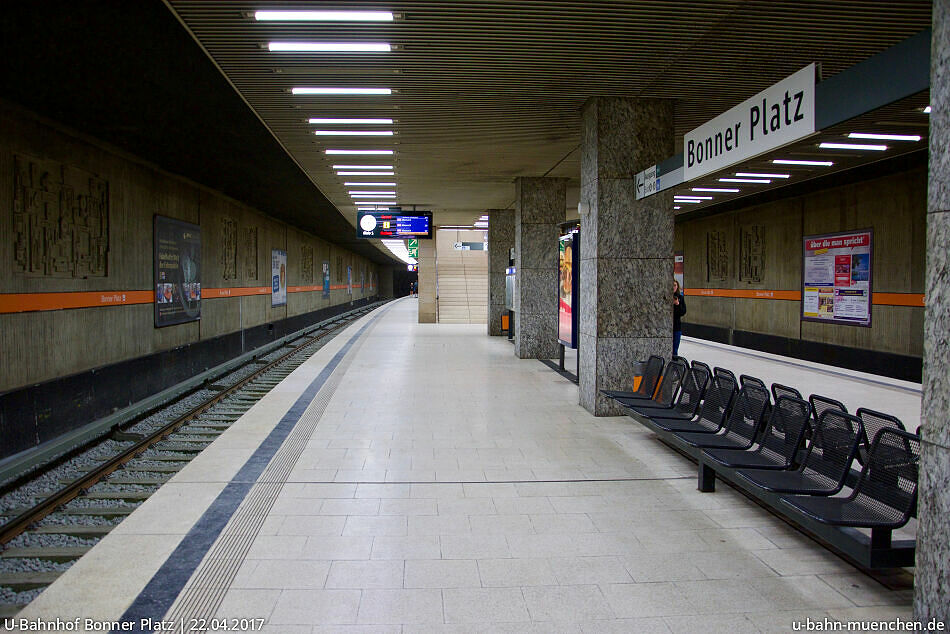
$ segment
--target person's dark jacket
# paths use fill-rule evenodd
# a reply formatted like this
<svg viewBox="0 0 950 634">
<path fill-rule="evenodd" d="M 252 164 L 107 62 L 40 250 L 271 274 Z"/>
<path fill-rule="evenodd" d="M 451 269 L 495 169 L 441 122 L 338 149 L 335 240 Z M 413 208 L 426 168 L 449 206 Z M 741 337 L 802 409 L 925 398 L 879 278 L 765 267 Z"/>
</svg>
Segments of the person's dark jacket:
<svg viewBox="0 0 950 634">
<path fill-rule="evenodd" d="M 679 305 L 673 305 L 673 331 L 677 332 L 682 330 L 681 321 L 681 317 L 686 314 L 686 307 L 685 298 L 682 293 L 677 293 L 676 296 L 679 300 Z"/>
</svg>

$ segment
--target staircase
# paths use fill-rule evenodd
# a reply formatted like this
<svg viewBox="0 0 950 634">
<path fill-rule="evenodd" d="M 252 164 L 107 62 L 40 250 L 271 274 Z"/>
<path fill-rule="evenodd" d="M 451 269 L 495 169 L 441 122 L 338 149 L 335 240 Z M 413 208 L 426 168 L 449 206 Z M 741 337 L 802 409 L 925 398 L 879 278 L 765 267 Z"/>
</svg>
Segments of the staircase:
<svg viewBox="0 0 950 634">
<path fill-rule="evenodd" d="M 481 232 L 469 231 L 460 231 L 456 232 L 442 231 L 438 235 L 437 246 L 438 320 L 443 323 L 485 324 L 487 320 L 488 280 L 488 266 L 487 251 L 479 250 L 456 250 L 453 245 L 458 242 L 482 242 L 485 234 Z"/>
</svg>

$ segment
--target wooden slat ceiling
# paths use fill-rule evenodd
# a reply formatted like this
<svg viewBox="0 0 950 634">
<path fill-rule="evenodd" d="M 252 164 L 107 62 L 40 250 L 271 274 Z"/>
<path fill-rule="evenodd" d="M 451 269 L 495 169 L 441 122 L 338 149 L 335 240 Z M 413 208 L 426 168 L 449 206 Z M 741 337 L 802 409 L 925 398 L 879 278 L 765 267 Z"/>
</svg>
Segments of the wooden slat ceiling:
<svg viewBox="0 0 950 634">
<path fill-rule="evenodd" d="M 587 98 L 604 94 L 675 99 L 677 137 L 810 62 L 818 62 L 825 79 L 930 26 L 931 1 L 885 1 L 782 0 L 517 2 L 404 0 L 395 3 L 196 0 L 166 0 L 231 82 L 322 192 L 355 224 L 355 212 L 341 178 L 335 175 L 323 148 L 393 147 L 400 203 L 430 206 L 440 224 L 467 222 L 487 208 L 507 207 L 514 198 L 513 178 L 546 174 L 571 177 L 575 190 L 579 173 L 580 108 Z M 399 16 L 391 23 L 282 23 L 254 21 L 252 12 L 264 9 L 333 9 L 390 10 Z M 307 117 L 385 116 L 396 119 L 394 139 L 337 138 L 327 143 L 313 135 Z M 265 47 L 268 41 L 387 41 L 398 48 L 388 53 L 271 53 Z M 293 86 L 389 87 L 398 92 L 388 97 L 301 97 L 288 93 Z"/>
</svg>

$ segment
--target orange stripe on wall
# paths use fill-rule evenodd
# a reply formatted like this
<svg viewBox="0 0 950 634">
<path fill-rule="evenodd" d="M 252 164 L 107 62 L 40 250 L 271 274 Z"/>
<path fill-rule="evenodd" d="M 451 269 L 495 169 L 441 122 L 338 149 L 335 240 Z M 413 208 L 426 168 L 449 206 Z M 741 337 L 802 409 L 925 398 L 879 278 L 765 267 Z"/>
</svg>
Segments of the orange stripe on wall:
<svg viewBox="0 0 950 634">
<path fill-rule="evenodd" d="M 13 313 L 108 306 L 153 303 L 155 294 L 150 290 L 144 291 L 110 291 L 76 292 L 28 293 L 18 294 L 0 294 L 0 313 Z"/>
<path fill-rule="evenodd" d="M 0 314 L 17 313 L 110 306 L 143 304 L 154 302 L 154 295 L 152 290 L 136 290 L 134 291 L 107 291 L 22 293 L 0 294 Z M 271 293 L 271 286 L 255 287 L 207 288 L 202 289 L 202 299 L 212 299 L 259 295 L 267 295 Z M 290 293 L 322 291 L 322 285 L 288 287 Z M 331 290 L 346 290 L 347 285 L 331 285 Z M 354 290 L 361 287 L 353 285 Z"/>
<path fill-rule="evenodd" d="M 720 289 L 699 288 L 695 289 L 683 289 L 687 296 L 763 299 L 801 301 L 801 291 L 766 290 L 752 289 Z M 924 307 L 924 295 L 911 293 L 886 293 L 872 292 L 872 301 L 873 305 Z"/>
</svg>

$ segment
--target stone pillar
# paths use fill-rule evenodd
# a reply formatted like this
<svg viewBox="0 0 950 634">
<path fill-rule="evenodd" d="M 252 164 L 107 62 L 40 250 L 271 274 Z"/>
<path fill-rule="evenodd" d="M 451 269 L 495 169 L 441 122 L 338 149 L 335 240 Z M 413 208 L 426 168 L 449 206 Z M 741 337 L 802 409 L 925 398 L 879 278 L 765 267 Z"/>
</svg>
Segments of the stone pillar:
<svg viewBox="0 0 950 634">
<path fill-rule="evenodd" d="M 582 111 L 581 202 L 590 208 L 581 214 L 579 349 L 580 362 L 579 403 L 595 415 L 622 415 L 622 408 L 600 394 L 600 389 L 632 389 L 634 363 L 656 353 L 669 359 L 672 349 L 672 260 L 673 215 L 671 194 L 662 192 L 636 202 L 634 174 L 674 154 L 673 103 L 665 100 L 601 97 L 588 99 Z"/>
<path fill-rule="evenodd" d="M 515 353 L 518 358 L 550 359 L 558 356 L 557 330 L 558 224 L 566 219 L 566 178 L 530 177 L 518 177 L 516 181 L 516 197 L 514 223 L 516 280 L 515 289 Z"/>
<path fill-rule="evenodd" d="M 933 617 L 950 625 L 950 516 L 950 344 L 950 198 L 950 45 L 950 0 L 935 0 L 933 4 L 933 22 L 931 55 L 929 165 L 927 236 L 922 409 L 922 454 L 919 475 L 917 546 L 915 575 L 914 618 L 927 624 Z"/>
<path fill-rule="evenodd" d="M 488 236 L 489 251 L 488 256 L 489 279 L 488 292 L 488 312 L 487 331 L 489 336 L 499 336 L 503 334 L 501 321 L 502 315 L 508 311 L 505 306 L 506 276 L 506 271 L 509 261 L 509 250 L 514 247 L 514 212 L 509 209 L 493 209 L 487 211 L 489 219 Z"/>
<path fill-rule="evenodd" d="M 432 239 L 419 239 L 418 273 L 418 323 L 436 323 L 438 319 L 436 242 L 439 231 L 435 230 Z"/>
</svg>

